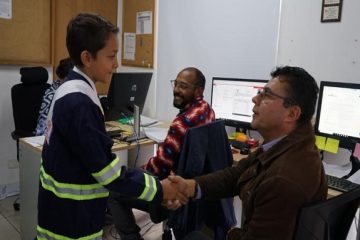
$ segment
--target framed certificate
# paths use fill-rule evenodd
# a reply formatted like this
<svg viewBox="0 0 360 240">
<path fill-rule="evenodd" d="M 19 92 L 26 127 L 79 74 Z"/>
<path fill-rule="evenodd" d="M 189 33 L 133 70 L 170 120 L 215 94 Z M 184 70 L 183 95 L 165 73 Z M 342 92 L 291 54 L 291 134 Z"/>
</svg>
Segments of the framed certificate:
<svg viewBox="0 0 360 240">
<path fill-rule="evenodd" d="M 321 21 L 322 22 L 340 22 L 341 18 L 341 16 L 342 4 L 343 0 L 323 0 L 322 4 Z"/>
</svg>

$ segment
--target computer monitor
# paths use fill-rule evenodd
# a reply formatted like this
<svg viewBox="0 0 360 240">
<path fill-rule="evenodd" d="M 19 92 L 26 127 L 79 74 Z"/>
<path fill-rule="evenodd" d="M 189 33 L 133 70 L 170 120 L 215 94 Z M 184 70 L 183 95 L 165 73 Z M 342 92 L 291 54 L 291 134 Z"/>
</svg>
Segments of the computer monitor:
<svg viewBox="0 0 360 240">
<path fill-rule="evenodd" d="M 217 119 L 224 119 L 227 126 L 231 126 L 235 127 L 240 131 L 246 131 L 246 129 L 251 129 L 250 124 L 252 120 L 252 109 L 254 105 L 251 99 L 256 95 L 258 91 L 262 89 L 268 81 L 266 80 L 244 79 L 213 77 L 212 81 L 212 85 L 211 104 L 214 111 Z"/>
<path fill-rule="evenodd" d="M 117 120 L 126 116 L 132 116 L 135 104 L 139 107 L 140 113 L 142 113 L 148 90 L 152 76 L 151 72 L 144 73 L 132 72 L 130 73 L 114 73 L 110 85 L 107 99 L 108 105 L 105 111 L 105 120 L 108 121 Z"/>
<path fill-rule="evenodd" d="M 317 135 L 334 138 L 340 140 L 340 147 L 346 148 L 352 150 L 356 142 L 360 142 L 360 84 L 351 83 L 333 82 L 321 81 L 320 86 L 319 96 L 315 126 L 315 131 Z"/>
</svg>

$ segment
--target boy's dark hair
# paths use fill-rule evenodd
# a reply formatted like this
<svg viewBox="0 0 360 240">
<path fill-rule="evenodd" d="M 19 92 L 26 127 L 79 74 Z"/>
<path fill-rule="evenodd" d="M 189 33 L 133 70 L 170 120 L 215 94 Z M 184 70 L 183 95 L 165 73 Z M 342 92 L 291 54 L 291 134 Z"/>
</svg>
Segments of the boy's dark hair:
<svg viewBox="0 0 360 240">
<path fill-rule="evenodd" d="M 186 71 L 192 71 L 194 72 L 196 76 L 197 84 L 200 87 L 205 88 L 206 79 L 202 72 L 198 69 L 194 67 L 186 67 L 188 68 L 184 68 L 181 72 Z"/>
<path fill-rule="evenodd" d="M 59 63 L 59 64 L 56 69 L 56 72 L 57 76 L 61 79 L 65 79 L 63 78 L 67 77 L 68 73 L 73 67 L 74 66 L 70 58 L 68 57 L 69 58 L 61 59 Z"/>
<path fill-rule="evenodd" d="M 288 94 L 287 98 L 291 100 L 291 105 L 296 105 L 300 106 L 302 112 L 300 117 L 298 121 L 299 124 L 304 123 L 310 121 L 315 111 L 315 110 L 319 89 L 315 80 L 311 75 L 302 68 L 298 67 L 285 66 L 281 67 L 277 67 L 271 74 L 271 78 L 279 77 L 280 82 L 285 82 L 287 85 L 287 90 Z"/>
<path fill-rule="evenodd" d="M 89 51 L 92 57 L 96 58 L 97 51 L 98 51 L 104 47 L 111 34 L 115 34 L 119 32 L 119 28 L 115 26 L 109 21 L 103 17 L 97 14 L 87 13 L 80 13 L 71 20 L 67 26 L 67 30 L 66 43 L 69 54 L 75 66 L 83 66 L 80 56 L 82 52 L 86 50 Z"/>
</svg>

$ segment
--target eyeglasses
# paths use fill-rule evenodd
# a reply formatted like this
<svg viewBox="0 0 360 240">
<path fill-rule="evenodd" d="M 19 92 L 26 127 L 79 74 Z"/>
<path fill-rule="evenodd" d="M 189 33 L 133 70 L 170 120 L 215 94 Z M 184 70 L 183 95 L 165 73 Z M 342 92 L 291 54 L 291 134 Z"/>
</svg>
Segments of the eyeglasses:
<svg viewBox="0 0 360 240">
<path fill-rule="evenodd" d="M 190 84 L 182 82 L 179 82 L 175 80 L 171 80 L 170 82 L 172 87 L 175 89 L 175 88 L 179 88 L 181 90 L 186 90 L 191 87 L 191 86 L 195 88 L 199 86 L 196 84 Z"/>
<path fill-rule="evenodd" d="M 271 92 L 273 91 L 269 88 L 266 87 L 261 90 L 259 90 L 257 94 L 260 95 L 261 99 L 261 100 L 270 99 L 272 98 L 270 97 L 276 97 L 283 100 L 284 102 L 284 107 L 288 107 L 294 105 L 295 103 L 295 101 L 293 99 L 286 97 L 281 96 L 273 92 Z"/>
</svg>

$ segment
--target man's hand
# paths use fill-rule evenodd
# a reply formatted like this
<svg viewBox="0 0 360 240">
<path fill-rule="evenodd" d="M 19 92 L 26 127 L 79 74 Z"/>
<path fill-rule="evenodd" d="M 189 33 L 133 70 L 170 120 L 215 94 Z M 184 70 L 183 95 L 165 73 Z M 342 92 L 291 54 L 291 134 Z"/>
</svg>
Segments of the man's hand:
<svg viewBox="0 0 360 240">
<path fill-rule="evenodd" d="M 196 181 L 192 179 L 185 179 L 179 176 L 177 176 L 170 175 L 168 178 L 176 188 L 179 194 L 180 192 L 181 194 L 182 195 L 188 197 L 195 197 L 196 183 Z"/>
<path fill-rule="evenodd" d="M 163 200 L 166 202 L 170 201 L 172 202 L 176 200 L 177 201 L 182 205 L 186 204 L 188 200 L 188 197 L 177 189 L 175 186 L 174 182 L 173 184 L 169 179 L 165 179 L 161 181 L 161 183 L 163 190 Z"/>
</svg>

